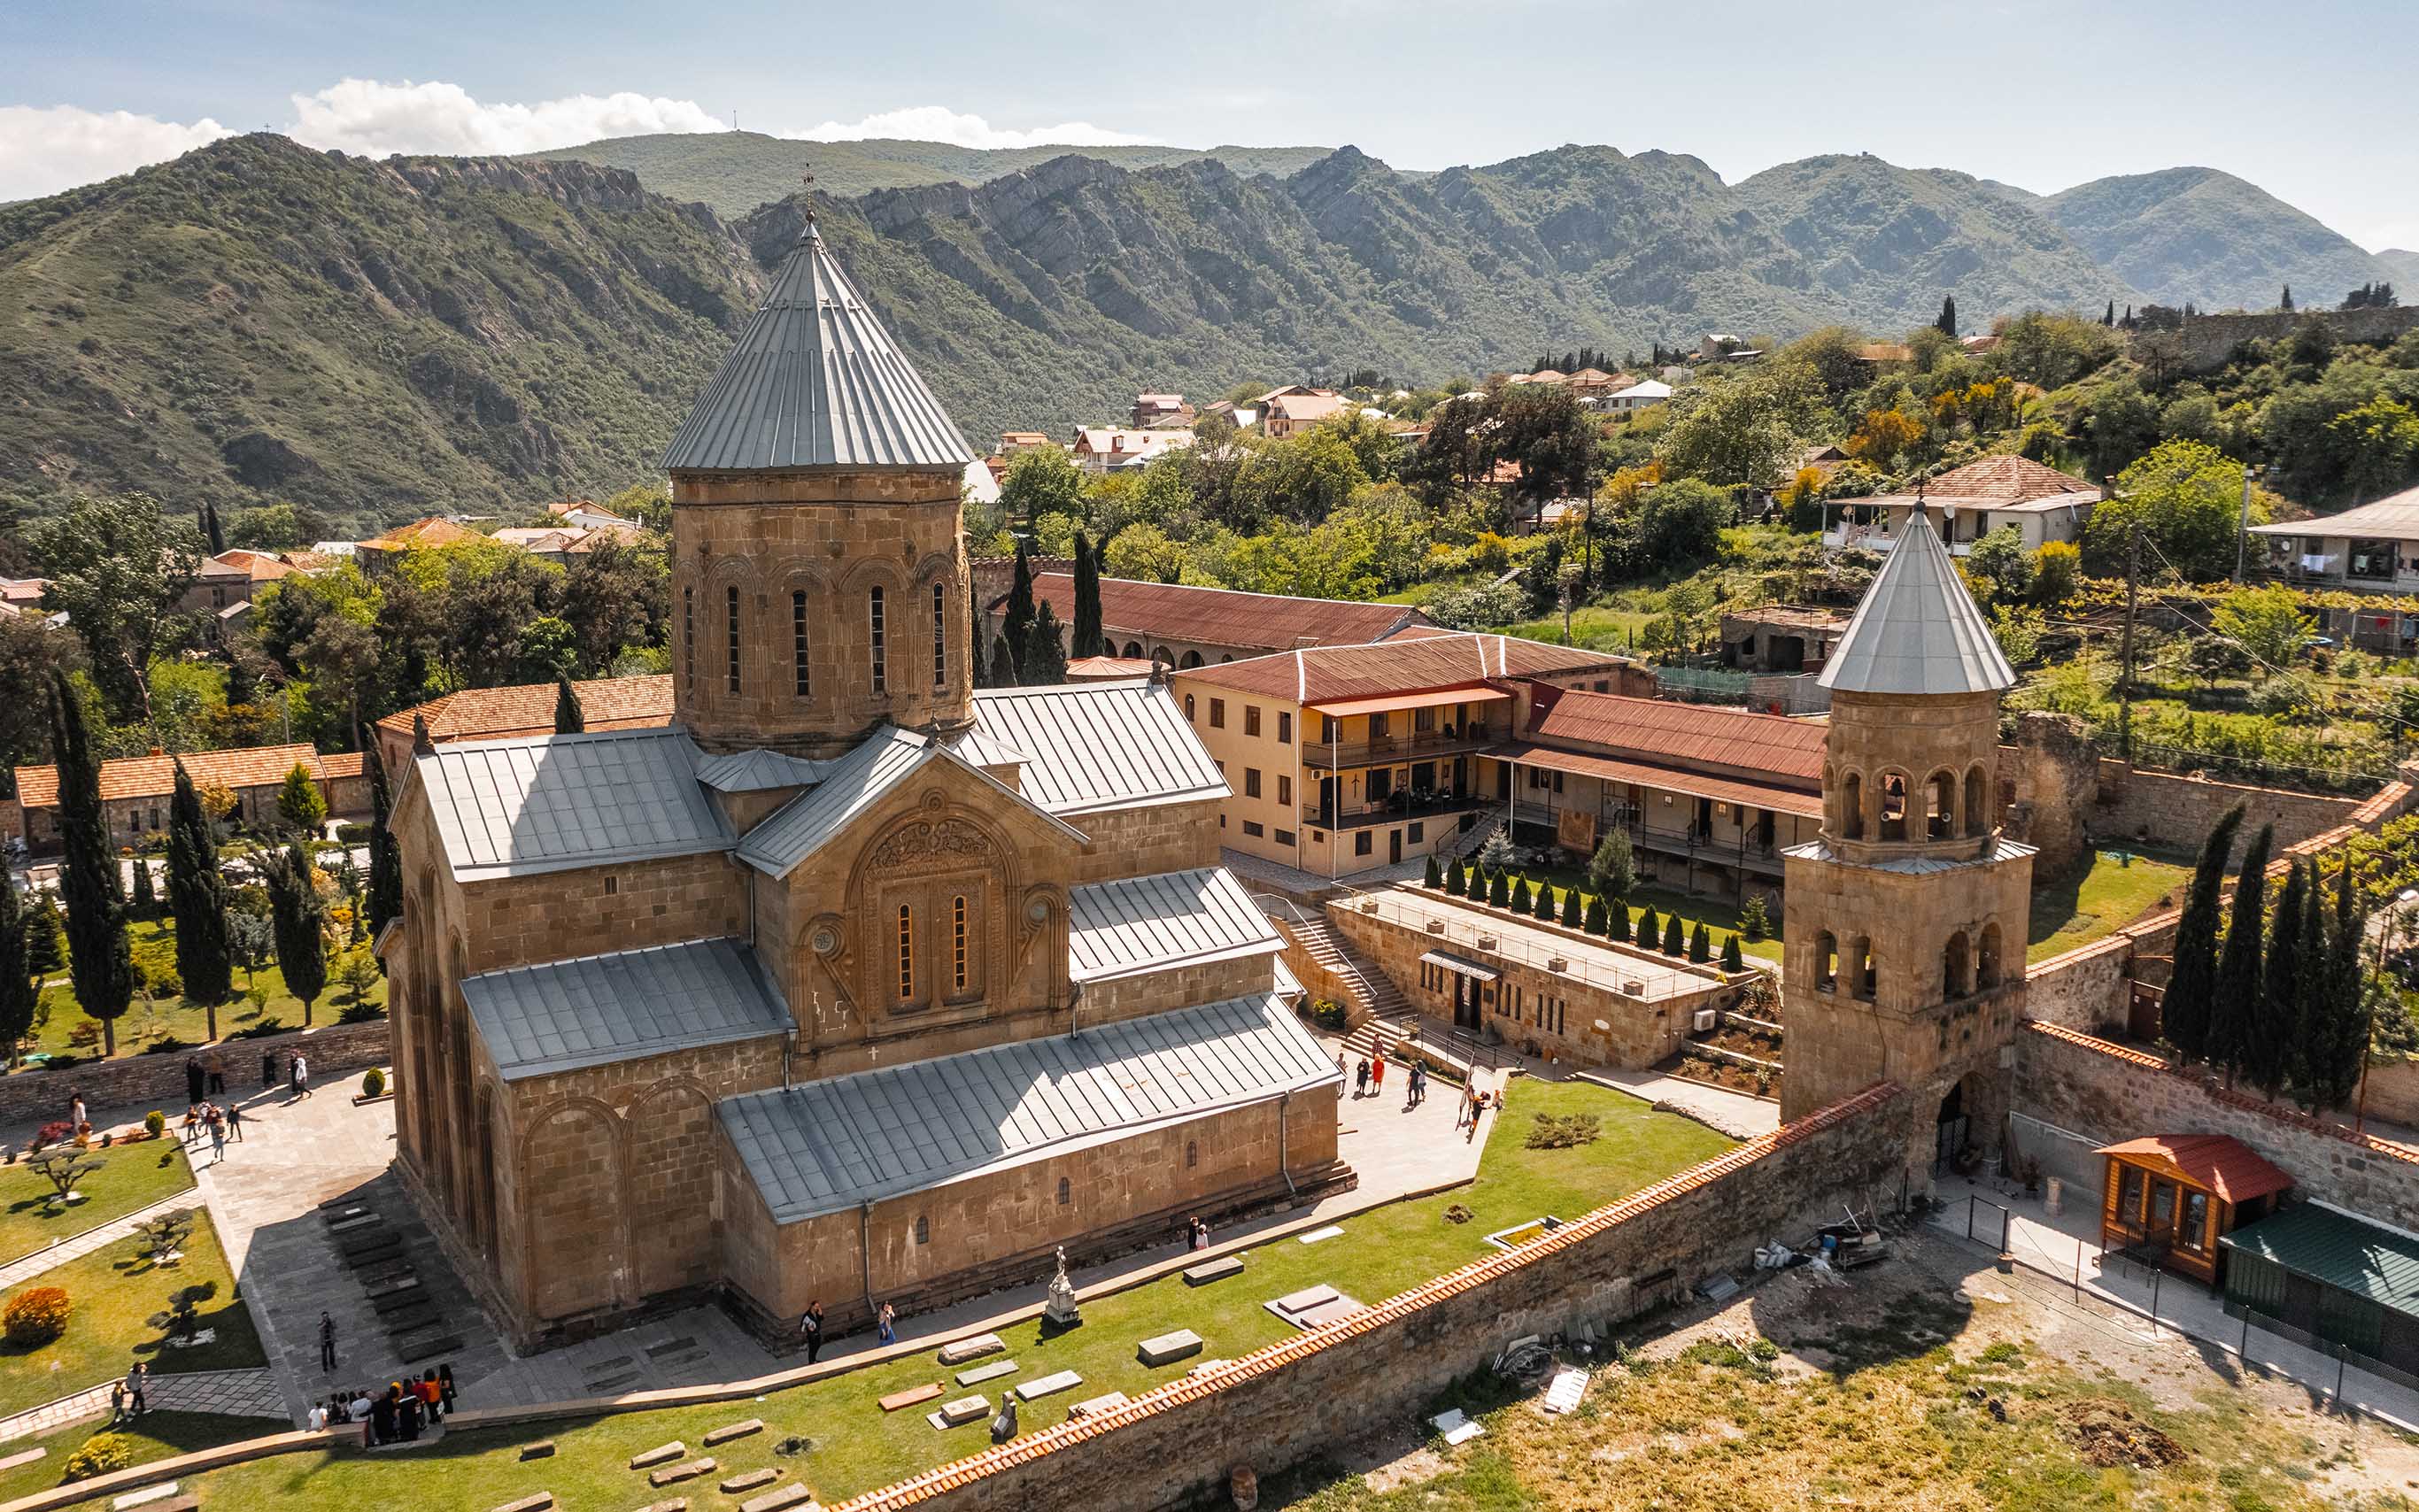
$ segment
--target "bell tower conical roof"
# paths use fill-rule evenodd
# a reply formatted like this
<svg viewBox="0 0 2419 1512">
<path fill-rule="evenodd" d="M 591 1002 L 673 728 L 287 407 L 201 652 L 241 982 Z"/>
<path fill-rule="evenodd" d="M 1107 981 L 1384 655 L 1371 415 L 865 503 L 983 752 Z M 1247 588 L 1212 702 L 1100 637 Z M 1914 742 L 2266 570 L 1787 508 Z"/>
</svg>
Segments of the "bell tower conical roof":
<svg viewBox="0 0 2419 1512">
<path fill-rule="evenodd" d="M 1959 575 L 1949 553 L 1918 503 L 1818 679 L 1818 685 L 1836 693 L 1944 695 L 2003 691 L 2015 684 L 2017 678 Z"/>
<path fill-rule="evenodd" d="M 667 449 L 660 464 L 666 471 L 778 471 L 815 467 L 948 469 L 962 471 L 976 458 L 962 434 L 831 255 L 810 215 L 804 236 L 782 263 L 765 298 Z"/>
</svg>

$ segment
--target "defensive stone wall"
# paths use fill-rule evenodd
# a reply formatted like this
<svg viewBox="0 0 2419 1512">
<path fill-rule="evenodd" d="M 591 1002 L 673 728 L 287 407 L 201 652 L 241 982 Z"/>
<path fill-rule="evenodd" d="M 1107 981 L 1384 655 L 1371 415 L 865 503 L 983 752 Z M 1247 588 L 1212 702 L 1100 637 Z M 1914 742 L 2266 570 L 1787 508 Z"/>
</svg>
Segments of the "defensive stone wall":
<svg viewBox="0 0 2419 1512">
<path fill-rule="evenodd" d="M 1885 1083 L 1569 1224 L 1552 1236 L 1432 1280 L 1348 1320 L 1168 1383 L 1103 1413 L 1045 1430 L 846 1503 L 835 1512 L 1083 1505 L 1094 1512 L 1135 1512 L 1192 1504 L 1223 1505 L 1231 1473 L 1242 1463 L 1263 1476 L 1347 1440 L 1374 1421 L 1416 1411 L 1455 1379 L 1484 1366 L 1511 1338 L 1591 1324 L 1612 1325 L 1681 1295 L 1708 1273 L 1742 1266 L 1753 1246 L 1777 1237 L 1802 1241 L 1845 1201 L 1861 1205 L 1897 1188 L 1910 1115 L 1905 1094 Z"/>
<path fill-rule="evenodd" d="M 192 1051 L 87 1061 L 67 1068 L 21 1072 L 0 1078 L 0 1125 L 66 1119 L 70 1096 L 81 1091 L 94 1115 L 139 1104 L 177 1115 L 183 1110 L 186 1088 L 184 1066 L 190 1055 L 217 1053 L 223 1059 L 230 1094 L 239 1096 L 260 1089 L 262 1057 L 275 1057 L 276 1081 L 282 1085 L 290 1056 L 304 1054 L 315 1088 L 326 1088 L 342 1073 L 391 1063 L 390 1023 L 380 1020 L 352 1025 L 332 1025 L 257 1039 L 227 1040 Z"/>
<path fill-rule="evenodd" d="M 2195 848 L 2224 813 L 2240 802 L 2246 810 L 2239 849 L 2261 825 L 2274 824 L 2279 851 L 2347 824 L 2362 800 L 2218 781 L 2187 775 L 2130 768 L 2114 758 L 2100 762 L 2097 798 L 2086 819 L 2087 828 L 2100 841 L 2135 841 L 2169 848 Z"/>
<path fill-rule="evenodd" d="M 2419 306 L 2403 305 L 2380 309 L 2306 311 L 2197 316 L 2187 318 L 2180 331 L 2137 333 L 2133 342 L 2136 353 L 2147 360 L 2159 359 L 2187 373 L 2207 372 L 2225 365 L 2238 347 L 2252 339 L 2289 340 L 2309 325 L 2324 325 L 2338 343 L 2387 343 L 2419 327 Z"/>
<path fill-rule="evenodd" d="M 2205 1073 L 2172 1070 L 2162 1058 L 2053 1025 L 2033 1022 L 2017 1035 L 2012 1110 L 2105 1144 L 2156 1134 L 2219 1134 L 2234 1136 L 2294 1178 L 2299 1192 L 2406 1228 L 2419 1227 L 2419 1152 L 2304 1114 L 2286 1103 L 2271 1103 L 2253 1092 L 2227 1089 Z"/>
</svg>

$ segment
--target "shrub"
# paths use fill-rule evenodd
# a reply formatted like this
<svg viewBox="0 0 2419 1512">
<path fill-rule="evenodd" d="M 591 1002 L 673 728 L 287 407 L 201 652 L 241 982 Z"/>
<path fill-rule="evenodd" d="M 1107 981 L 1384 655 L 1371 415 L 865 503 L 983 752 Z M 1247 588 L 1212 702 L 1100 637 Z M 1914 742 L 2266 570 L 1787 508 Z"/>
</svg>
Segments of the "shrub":
<svg viewBox="0 0 2419 1512">
<path fill-rule="evenodd" d="M 121 1434 L 104 1432 L 94 1435 L 69 1456 L 64 1468 L 63 1478 L 71 1482 L 94 1477 L 131 1467 L 135 1460 L 132 1441 Z"/>
<path fill-rule="evenodd" d="M 1538 1113 L 1524 1141 L 1528 1149 L 1556 1149 L 1570 1148 L 1595 1142 L 1600 1134 L 1600 1120 L 1596 1114 L 1574 1114 L 1561 1117 Z"/>
<path fill-rule="evenodd" d="M 347 1007 L 341 1012 L 337 1021 L 341 1024 L 353 1024 L 380 1021 L 387 1017 L 387 1009 L 379 1004 L 365 1000 Z"/>
<path fill-rule="evenodd" d="M 268 1017 L 258 1023 L 227 1036 L 230 1039 L 254 1039 L 272 1036 L 288 1032 L 281 1018 Z"/>
<path fill-rule="evenodd" d="M 1687 942 L 1688 958 L 1692 963 L 1704 964 L 1711 961 L 1712 953 L 1709 937 L 1704 924 L 1701 919 L 1691 927 Z"/>
<path fill-rule="evenodd" d="M 150 979 L 150 989 L 153 995 L 160 998 L 178 998 L 183 995 L 184 984 L 180 976 L 174 970 L 154 973 Z"/>
<path fill-rule="evenodd" d="M 1666 917 L 1662 935 L 1661 953 L 1677 958 L 1683 954 L 1685 948 L 1684 924 L 1676 912 Z"/>
<path fill-rule="evenodd" d="M 1765 896 L 1760 893 L 1748 899 L 1740 910 L 1739 932 L 1749 943 L 1761 942 L 1768 937 L 1771 925 Z"/>
<path fill-rule="evenodd" d="M 382 1096 L 386 1088 L 386 1077 L 382 1069 L 373 1068 L 364 1072 L 362 1083 L 362 1096 L 374 1098 Z"/>
<path fill-rule="evenodd" d="M 1337 1031 L 1344 1030 L 1348 1026 L 1347 1011 L 1339 1004 L 1330 999 L 1318 999 L 1313 1004 L 1312 1018 L 1320 1027 Z"/>
<path fill-rule="evenodd" d="M 340 845 L 360 845 L 367 842 L 371 833 L 371 826 L 365 824 L 347 823 L 337 825 L 335 833 Z"/>
<path fill-rule="evenodd" d="M 150 1137 L 157 1138 L 163 1136 L 166 1126 L 166 1118 L 162 1111 L 155 1109 L 146 1114 L 143 1121 L 146 1132 Z"/>
<path fill-rule="evenodd" d="M 56 1287 L 37 1287 L 16 1293 L 0 1311 L 0 1329 L 12 1346 L 30 1350 L 51 1343 L 63 1335 L 73 1307 L 66 1290 Z"/>
<path fill-rule="evenodd" d="M 38 1129 L 29 1147 L 30 1152 L 38 1153 L 46 1147 L 60 1143 L 71 1137 L 75 1131 L 69 1121 L 63 1119 L 45 1123 Z"/>
<path fill-rule="evenodd" d="M 1432 854 L 1426 857 L 1425 869 L 1424 886 L 1430 890 L 1439 890 L 1442 886 L 1442 872 L 1437 857 Z"/>
<path fill-rule="evenodd" d="M 1743 956 L 1738 935 L 1733 934 L 1725 941 L 1721 956 L 1721 966 L 1727 972 L 1739 972 L 1745 969 Z"/>
<path fill-rule="evenodd" d="M 146 1046 L 142 1053 L 146 1055 L 157 1055 L 169 1054 L 193 1049 L 194 1045 L 172 1034 L 163 1037 Z"/>
</svg>

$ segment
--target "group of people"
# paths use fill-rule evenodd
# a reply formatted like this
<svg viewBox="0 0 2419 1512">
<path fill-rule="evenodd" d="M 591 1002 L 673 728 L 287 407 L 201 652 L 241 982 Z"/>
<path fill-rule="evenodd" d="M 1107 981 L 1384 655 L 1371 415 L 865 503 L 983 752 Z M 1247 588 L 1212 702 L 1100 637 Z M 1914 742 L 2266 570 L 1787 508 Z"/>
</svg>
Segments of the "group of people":
<svg viewBox="0 0 2419 1512">
<path fill-rule="evenodd" d="M 112 1385 L 111 1422 L 113 1427 L 122 1421 L 140 1416 L 147 1411 L 146 1393 L 149 1372 L 147 1364 L 138 1360 L 132 1364 L 123 1380 Z"/>
<path fill-rule="evenodd" d="M 455 1386 L 449 1364 L 429 1369 L 418 1380 L 407 1378 L 391 1381 L 382 1394 L 360 1390 L 340 1392 L 311 1407 L 305 1425 L 314 1430 L 352 1424 L 362 1425 L 364 1447 L 416 1441 L 424 1430 L 433 1431 L 440 1427 L 444 1417 L 455 1411 Z"/>
<path fill-rule="evenodd" d="M 214 1162 L 223 1161 L 225 1145 L 232 1139 L 239 1143 L 244 1138 L 240 1105 L 231 1102 L 223 1108 L 206 1101 L 189 1105 L 183 1119 L 182 1136 L 184 1147 L 190 1151 L 201 1138 L 207 1136 L 212 1148 Z"/>
<path fill-rule="evenodd" d="M 1374 1057 L 1364 1057 L 1359 1059 L 1355 1068 L 1355 1098 L 1381 1095 L 1387 1066 L 1382 1049 Z M 1406 1076 L 1407 1099 L 1404 1106 L 1407 1111 L 1424 1102 L 1428 1081 L 1428 1072 L 1425 1062 L 1414 1059 L 1410 1062 Z M 1339 1054 L 1336 1066 L 1340 1073 L 1345 1070 L 1344 1057 Z"/>
<path fill-rule="evenodd" d="M 810 1302 L 801 1318 L 800 1326 L 809 1365 L 815 1364 L 825 1336 L 825 1308 L 818 1298 Z M 876 1309 L 875 1319 L 878 1343 L 886 1346 L 895 1342 L 896 1309 L 886 1299 Z"/>
<path fill-rule="evenodd" d="M 1211 1241 L 1210 1226 L 1196 1214 L 1189 1216 L 1186 1221 L 1186 1246 L 1189 1251 L 1203 1251 L 1210 1247 Z"/>
</svg>

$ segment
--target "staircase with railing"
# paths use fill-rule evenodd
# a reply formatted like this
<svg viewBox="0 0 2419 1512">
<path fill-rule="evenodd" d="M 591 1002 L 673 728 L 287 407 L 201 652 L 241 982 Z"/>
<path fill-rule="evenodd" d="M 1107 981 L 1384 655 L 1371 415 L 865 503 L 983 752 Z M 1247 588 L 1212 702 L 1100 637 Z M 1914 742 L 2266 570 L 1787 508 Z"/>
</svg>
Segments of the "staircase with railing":
<svg viewBox="0 0 2419 1512">
<path fill-rule="evenodd" d="M 1341 986 L 1349 1031 L 1346 1045 L 1347 1058 L 1403 1055 L 1406 1042 L 1415 1043 L 1423 1054 L 1466 1078 L 1471 1067 L 1499 1067 L 1508 1062 L 1506 1053 L 1440 1021 L 1428 1020 L 1384 972 L 1359 953 L 1320 914 L 1274 894 L 1256 893 L 1253 898 L 1278 929 Z"/>
</svg>

